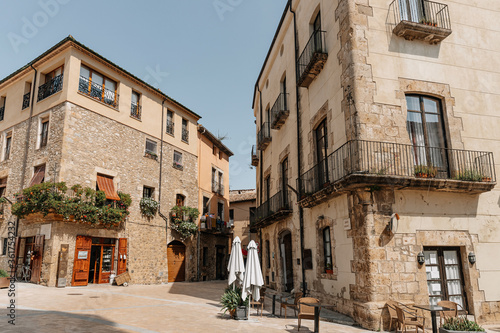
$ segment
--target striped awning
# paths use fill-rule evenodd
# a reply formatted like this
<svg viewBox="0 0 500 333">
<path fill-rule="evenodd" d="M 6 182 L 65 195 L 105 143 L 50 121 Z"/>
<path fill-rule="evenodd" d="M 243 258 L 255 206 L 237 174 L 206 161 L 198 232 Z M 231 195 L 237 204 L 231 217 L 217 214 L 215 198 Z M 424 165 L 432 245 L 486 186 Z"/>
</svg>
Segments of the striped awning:
<svg viewBox="0 0 500 333">
<path fill-rule="evenodd" d="M 36 184 L 41 184 L 43 181 L 45 177 L 45 164 L 35 167 L 35 169 L 33 177 L 29 185 L 29 187 L 30 187 Z"/>
<path fill-rule="evenodd" d="M 120 198 L 115 190 L 112 177 L 110 177 L 102 175 L 97 175 L 97 183 L 98 189 L 104 192 L 105 192 L 106 198 L 112 200 L 120 200 Z"/>
</svg>

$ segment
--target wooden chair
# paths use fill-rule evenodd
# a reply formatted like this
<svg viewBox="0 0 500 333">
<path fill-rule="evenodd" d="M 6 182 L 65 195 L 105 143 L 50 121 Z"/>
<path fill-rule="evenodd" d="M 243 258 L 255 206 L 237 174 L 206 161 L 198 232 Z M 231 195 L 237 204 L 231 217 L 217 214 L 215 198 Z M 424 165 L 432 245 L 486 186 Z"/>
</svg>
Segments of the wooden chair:
<svg viewBox="0 0 500 333">
<path fill-rule="evenodd" d="M 301 319 L 315 320 L 314 319 L 314 307 L 308 306 L 302 303 L 319 303 L 319 300 L 315 298 L 309 297 L 303 297 L 298 300 L 298 310 L 299 312 L 297 318 L 298 316 L 298 330 L 300 330 Z"/>
<path fill-rule="evenodd" d="M 257 315 L 258 313 L 258 306 L 260 306 L 260 314 L 262 318 L 262 313 L 264 308 L 265 294 L 266 288 L 261 288 L 260 291 L 260 299 L 257 301 L 250 301 L 250 307 L 254 306 L 253 305 L 257 306 Z"/>
<path fill-rule="evenodd" d="M 390 322 L 389 331 L 393 331 L 392 330 L 393 321 L 396 321 L 396 330 L 399 330 L 399 324 L 396 308 L 400 303 L 395 301 L 390 300 L 386 302 L 387 307 L 390 317 Z"/>
<path fill-rule="evenodd" d="M 448 319 L 453 318 L 458 316 L 458 304 L 454 302 L 445 300 L 442 300 L 437 303 L 438 306 L 442 306 L 443 307 L 453 309 L 451 310 L 443 311 L 439 311 L 440 321 L 440 325 L 442 326 Z"/>
<path fill-rule="evenodd" d="M 400 330 L 404 332 L 406 332 L 406 326 L 415 326 L 416 328 L 416 332 L 418 333 L 418 328 L 420 328 L 424 331 L 422 332 L 425 333 L 425 319 L 424 317 L 416 316 L 414 312 L 411 312 L 399 306 L 396 306 L 396 311 L 398 319 L 398 325 Z"/>
<path fill-rule="evenodd" d="M 285 320 L 287 317 L 287 309 L 288 307 L 293 308 L 295 316 L 297 316 L 296 311 L 298 307 L 298 303 L 299 299 L 303 296 L 303 292 L 295 292 L 294 295 L 293 299 L 293 303 L 290 303 L 290 297 L 286 298 L 282 298 L 280 302 L 280 318 L 282 313 L 282 309 L 284 309 L 285 313 Z"/>
</svg>

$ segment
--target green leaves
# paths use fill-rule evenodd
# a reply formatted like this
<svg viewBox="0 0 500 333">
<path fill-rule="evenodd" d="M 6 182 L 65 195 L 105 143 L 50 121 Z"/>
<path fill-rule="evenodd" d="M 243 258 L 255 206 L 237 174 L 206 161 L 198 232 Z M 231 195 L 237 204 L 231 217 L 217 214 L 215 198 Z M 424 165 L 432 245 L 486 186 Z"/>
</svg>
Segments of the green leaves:
<svg viewBox="0 0 500 333">
<path fill-rule="evenodd" d="M 141 212 L 144 216 L 151 218 L 155 216 L 158 209 L 158 202 L 151 198 L 146 197 L 141 199 L 139 206 L 140 206 Z"/>
<path fill-rule="evenodd" d="M 484 329 L 475 322 L 471 321 L 464 317 L 465 318 L 457 317 L 453 317 L 448 319 L 447 319 L 443 327 L 444 328 L 448 330 L 455 331 L 461 331 L 480 332 L 484 332 Z"/>
<path fill-rule="evenodd" d="M 225 291 L 223 295 L 221 297 L 221 303 L 223 307 L 222 307 L 221 311 L 224 310 L 224 312 L 235 310 L 238 306 L 248 306 L 249 299 L 248 295 L 247 298 L 243 301 L 241 297 L 241 288 L 237 287 L 234 290 L 232 286 L 228 286 Z"/>
<path fill-rule="evenodd" d="M 185 239 L 197 233 L 198 227 L 196 223 L 194 222 L 198 217 L 200 213 L 198 209 L 185 206 L 180 207 L 175 205 L 172 209 L 170 214 L 171 218 L 171 229 L 175 230 L 180 233 L 182 239 Z"/>
</svg>

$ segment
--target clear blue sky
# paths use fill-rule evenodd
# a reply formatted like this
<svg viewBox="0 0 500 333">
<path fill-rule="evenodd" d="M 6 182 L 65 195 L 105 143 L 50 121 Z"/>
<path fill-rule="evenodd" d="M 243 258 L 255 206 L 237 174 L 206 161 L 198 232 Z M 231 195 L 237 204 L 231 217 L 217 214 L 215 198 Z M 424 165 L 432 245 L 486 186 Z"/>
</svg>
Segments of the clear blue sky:
<svg viewBox="0 0 500 333">
<path fill-rule="evenodd" d="M 227 139 L 223 141 L 235 154 L 230 160 L 230 189 L 255 188 L 255 170 L 250 167 L 250 150 L 255 141 L 255 129 L 252 105 L 253 88 L 287 1 L 283 0 L 191 0 L 137 1 L 23 0 L 19 1 L 3 1 L 0 13 L 0 79 L 23 66 L 70 34 L 79 41 L 105 57 L 156 87 L 202 116 L 200 122 L 215 134 L 228 135 Z"/>
</svg>

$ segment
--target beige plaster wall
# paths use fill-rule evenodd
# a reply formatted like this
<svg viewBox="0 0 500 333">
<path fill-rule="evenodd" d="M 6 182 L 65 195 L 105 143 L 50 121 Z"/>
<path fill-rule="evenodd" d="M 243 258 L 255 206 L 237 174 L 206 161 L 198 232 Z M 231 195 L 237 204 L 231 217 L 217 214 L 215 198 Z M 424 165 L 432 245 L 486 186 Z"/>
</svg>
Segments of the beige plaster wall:
<svg viewBox="0 0 500 333">
<path fill-rule="evenodd" d="M 242 247 L 246 248 L 250 240 L 258 241 L 256 233 L 250 233 L 250 213 L 249 211 L 250 207 L 256 207 L 256 203 L 255 200 L 249 200 L 247 201 L 243 201 L 231 202 L 229 209 L 234 209 L 234 222 L 233 237 L 238 236 L 241 240 Z"/>
</svg>

